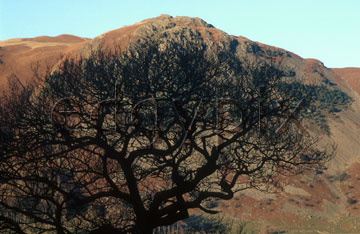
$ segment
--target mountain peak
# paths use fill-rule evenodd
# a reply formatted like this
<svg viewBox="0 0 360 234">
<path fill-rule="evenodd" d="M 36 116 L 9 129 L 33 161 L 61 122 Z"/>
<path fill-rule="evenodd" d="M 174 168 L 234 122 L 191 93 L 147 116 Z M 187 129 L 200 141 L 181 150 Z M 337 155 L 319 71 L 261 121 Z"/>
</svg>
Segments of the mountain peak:
<svg viewBox="0 0 360 234">
<path fill-rule="evenodd" d="M 32 82 L 32 66 L 39 64 L 39 72 L 45 72 L 48 67 L 53 67 L 60 62 L 64 53 L 70 56 L 85 55 L 98 48 L 118 48 L 125 49 L 134 41 L 146 38 L 159 38 L 167 42 L 181 42 L 200 38 L 209 49 L 214 45 L 219 45 L 221 50 L 225 47 L 230 47 L 237 57 L 250 61 L 269 60 L 279 62 L 282 68 L 289 70 L 305 83 L 331 86 L 331 89 L 339 88 L 351 95 L 358 103 L 360 99 L 360 68 L 328 69 L 321 61 L 314 59 L 304 59 L 289 51 L 250 40 L 240 36 L 233 36 L 228 34 L 199 18 L 180 16 L 175 17 L 165 14 L 154 18 L 146 19 L 137 23 L 106 32 L 92 39 L 88 39 L 65 34 L 54 37 L 45 36 L 33 38 L 22 38 L 0 41 L 0 91 L 6 84 L 8 78 L 12 78 L 14 73 L 22 83 Z M 331 215 L 337 215 L 345 210 L 341 205 L 347 203 L 346 196 L 350 190 L 345 186 L 341 188 L 337 187 L 341 183 L 336 184 L 331 181 L 322 184 L 317 180 L 308 179 L 309 185 L 300 178 L 294 182 L 301 188 L 296 190 L 292 187 L 286 189 L 286 193 L 271 202 L 260 197 L 261 201 L 269 207 L 272 213 L 265 213 L 262 207 L 261 214 L 274 216 L 274 212 L 280 216 L 286 214 L 276 207 L 292 206 L 291 201 L 295 202 L 301 199 L 300 195 L 304 197 L 304 210 L 313 213 L 315 208 L 319 207 L 325 211 L 317 214 L 327 215 L 331 213 L 326 210 L 330 205 L 335 208 Z M 319 174 L 315 175 L 325 181 L 337 173 L 341 173 L 354 162 L 358 161 L 360 149 L 359 145 L 360 133 L 360 107 L 354 104 L 348 111 L 337 113 L 337 117 L 327 116 L 332 135 L 323 141 L 329 142 L 333 140 L 338 143 L 337 156 L 329 168 L 332 174 Z M 239 207 L 243 207 L 247 213 L 258 212 L 260 208 L 255 207 L 251 194 L 239 198 Z M 358 187 L 360 174 L 350 173 Z M 310 200 L 305 200 L 309 196 L 316 198 L 316 202 L 310 204 Z M 331 191 L 335 191 L 333 196 L 329 198 L 327 196 Z M 296 209 L 300 208 L 302 203 L 296 202 Z M 360 212 L 352 208 L 349 212 Z M 342 198 L 335 199 L 337 195 Z M 360 168 L 358 163 L 356 169 Z"/>
<path fill-rule="evenodd" d="M 178 25 L 185 26 L 201 27 L 214 28 L 214 26 L 210 24 L 209 24 L 202 19 L 197 17 L 179 16 L 174 17 L 170 15 L 166 14 L 161 14 L 160 16 L 152 18 L 146 19 L 140 22 L 141 23 L 152 23 L 162 21 L 170 21 Z"/>
<path fill-rule="evenodd" d="M 95 38 L 89 43 L 88 43 L 81 48 L 81 53 L 86 54 L 93 49 L 98 47 L 114 49 L 114 47 L 124 49 L 129 45 L 131 41 L 137 40 L 143 38 L 156 37 L 160 37 L 172 39 L 183 40 L 196 37 L 201 37 L 205 39 L 210 39 L 210 41 L 217 41 L 226 39 L 229 40 L 229 35 L 222 31 L 216 28 L 212 25 L 199 18 L 196 18 L 184 16 L 178 16 L 174 17 L 169 15 L 164 14 L 157 17 L 146 19 L 134 24 L 125 26 L 117 29 L 106 32 Z"/>
</svg>

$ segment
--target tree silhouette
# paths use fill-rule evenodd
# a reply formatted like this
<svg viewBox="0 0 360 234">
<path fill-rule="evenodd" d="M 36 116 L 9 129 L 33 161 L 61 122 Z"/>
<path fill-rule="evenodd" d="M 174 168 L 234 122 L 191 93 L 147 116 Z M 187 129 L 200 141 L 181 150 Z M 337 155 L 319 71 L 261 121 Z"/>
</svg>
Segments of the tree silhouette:
<svg viewBox="0 0 360 234">
<path fill-rule="evenodd" d="M 188 210 L 198 208 L 207 213 L 217 213 L 207 205 L 213 199 L 230 200 L 236 192 L 250 187 L 269 191 L 282 186 L 277 182 L 283 174 L 298 174 L 311 167 L 319 167 L 329 158 L 329 154 L 318 149 L 315 139 L 298 131 L 291 123 L 277 135 L 277 130 L 299 100 L 289 96 L 278 88 L 278 84 L 286 81 L 286 73 L 265 62 L 240 61 L 231 47 L 220 42 L 210 45 L 200 38 L 179 42 L 153 38 L 135 41 L 123 52 L 97 51 L 85 58 L 67 58 L 42 81 L 24 91 L 18 91 L 15 84 L 9 93 L 3 96 L 0 112 L 1 129 L 0 194 L 0 229 L 15 232 L 41 232 L 74 233 L 93 230 L 95 234 L 103 230 L 125 233 L 150 233 L 156 227 L 170 224 L 189 217 Z"/>
</svg>

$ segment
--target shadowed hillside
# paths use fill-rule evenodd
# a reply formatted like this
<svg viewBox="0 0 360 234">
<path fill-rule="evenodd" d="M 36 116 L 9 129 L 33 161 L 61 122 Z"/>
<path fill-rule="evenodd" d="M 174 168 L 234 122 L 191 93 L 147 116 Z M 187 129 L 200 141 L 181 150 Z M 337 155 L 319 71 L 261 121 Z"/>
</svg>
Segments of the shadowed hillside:
<svg viewBox="0 0 360 234">
<path fill-rule="evenodd" d="M 229 35 L 198 18 L 180 17 L 172 17 L 165 14 L 156 18 L 145 20 L 135 24 L 110 31 L 92 39 L 87 39 L 69 35 L 62 35 L 55 37 L 41 37 L 26 39 L 12 39 L 0 42 L 0 87 L 5 87 L 8 78 L 15 74 L 22 83 L 31 82 L 33 68 L 38 66 L 40 74 L 48 68 L 52 69 L 61 59 L 62 55 L 77 56 L 81 55 L 88 56 L 94 48 L 125 50 L 132 40 L 139 40 L 149 37 L 164 37 L 171 41 L 185 41 L 197 37 L 203 38 L 209 47 L 216 42 L 220 42 L 225 48 L 231 48 L 236 52 L 236 56 L 251 62 L 262 60 L 272 61 L 278 64 L 285 70 L 290 71 L 289 77 L 296 77 L 302 83 L 299 99 L 308 95 L 312 97 L 312 102 L 303 112 L 303 127 L 312 134 L 319 135 L 322 139 L 322 144 L 337 144 L 336 155 L 325 170 L 319 171 L 310 171 L 305 175 L 292 178 L 284 179 L 284 192 L 276 194 L 267 194 L 252 190 L 237 194 L 235 198 L 228 202 L 221 202 L 211 205 L 217 207 L 225 213 L 241 220 L 254 220 L 261 223 L 268 222 L 275 227 L 295 228 L 299 223 L 305 225 L 314 220 L 314 225 L 324 226 L 333 221 L 360 215 L 360 104 L 360 68 L 328 69 L 322 62 L 315 59 L 304 59 L 289 51 L 252 41 L 244 37 Z M 360 228 L 346 219 L 345 222 L 350 228 Z"/>
</svg>

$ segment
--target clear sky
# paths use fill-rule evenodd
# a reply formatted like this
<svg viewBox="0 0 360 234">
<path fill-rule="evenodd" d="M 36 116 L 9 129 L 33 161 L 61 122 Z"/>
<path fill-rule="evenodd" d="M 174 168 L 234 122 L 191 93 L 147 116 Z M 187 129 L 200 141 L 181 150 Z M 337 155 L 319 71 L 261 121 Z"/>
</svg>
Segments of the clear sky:
<svg viewBox="0 0 360 234">
<path fill-rule="evenodd" d="M 53 36 L 61 34 L 71 34 L 79 36 L 92 38 L 107 31 L 135 23 L 144 19 L 155 17 L 161 14 L 168 14 L 174 16 L 184 16 L 199 17 L 218 28 L 230 34 L 243 36 L 252 40 L 286 49 L 306 58 L 315 58 L 321 60 L 328 67 L 360 67 L 360 0 L 216 0 L 184 0 L 180 1 L 164 0 L 103 0 L 99 1 L 87 0 L 0 0 L 0 40 L 15 38 L 33 37 L 42 35 Z"/>
</svg>

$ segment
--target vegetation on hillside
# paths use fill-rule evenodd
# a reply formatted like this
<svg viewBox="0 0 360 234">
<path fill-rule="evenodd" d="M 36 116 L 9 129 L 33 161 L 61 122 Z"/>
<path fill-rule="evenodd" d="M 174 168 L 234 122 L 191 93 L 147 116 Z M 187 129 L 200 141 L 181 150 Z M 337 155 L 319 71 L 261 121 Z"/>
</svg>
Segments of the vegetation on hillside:
<svg viewBox="0 0 360 234">
<path fill-rule="evenodd" d="M 274 132 L 290 111 L 295 98 L 277 88 L 284 75 L 278 68 L 266 63 L 247 63 L 239 60 L 229 45 L 219 44 L 211 48 L 200 38 L 183 41 L 164 38 L 138 41 L 121 54 L 107 53 L 103 51 L 94 52 L 90 57 L 77 59 L 65 58 L 56 71 L 43 78 L 40 87 L 28 87 L 21 89 L 18 83 L 14 83 L 10 93 L 3 97 L 4 102 L 0 103 L 0 136 L 7 140 L 0 141 L 0 154 L 4 155 L 0 164 L 0 231 L 10 232 L 14 230 L 31 233 L 52 232 L 61 234 L 70 233 L 110 233 L 151 233 L 158 227 L 170 225 L 189 217 L 189 210 L 196 209 L 212 214 L 218 211 L 204 205 L 214 200 L 231 200 L 236 192 L 250 188 L 268 191 L 276 190 L 282 185 L 276 180 L 281 175 L 297 175 L 310 168 L 321 168 L 332 156 L 332 150 L 317 148 L 318 139 L 302 134 L 292 128 L 283 128 L 281 135 Z M 283 101 L 282 107 L 275 103 L 281 97 Z"/>
<path fill-rule="evenodd" d="M 288 83 L 286 82 L 282 82 L 278 84 L 280 88 L 291 96 L 296 97 L 299 101 L 303 100 L 302 108 L 299 113 L 300 116 L 311 120 L 316 124 L 323 130 L 328 134 L 330 134 L 330 130 L 325 117 L 331 115 L 335 116 L 339 112 L 348 108 L 353 101 L 351 97 L 342 91 L 331 85 L 330 86 L 322 84 L 323 85 L 308 85 L 297 82 Z"/>
</svg>

